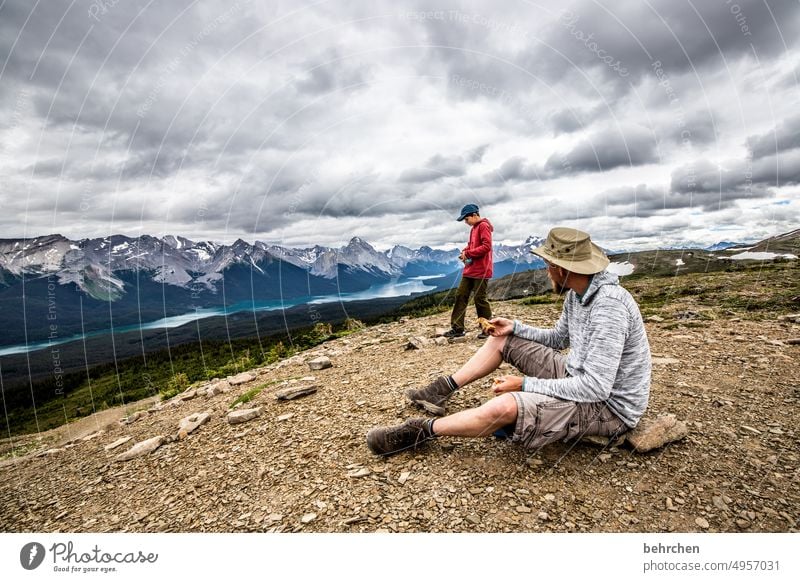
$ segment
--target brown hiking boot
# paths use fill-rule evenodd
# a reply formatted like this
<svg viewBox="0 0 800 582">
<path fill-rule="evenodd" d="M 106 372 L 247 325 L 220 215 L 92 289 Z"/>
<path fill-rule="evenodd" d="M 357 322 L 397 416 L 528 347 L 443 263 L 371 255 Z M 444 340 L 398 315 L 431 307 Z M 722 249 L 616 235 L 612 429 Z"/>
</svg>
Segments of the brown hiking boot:
<svg viewBox="0 0 800 582">
<path fill-rule="evenodd" d="M 394 454 L 406 450 L 415 449 L 434 437 L 427 430 L 428 419 L 422 418 L 411 418 L 402 424 L 391 427 L 378 427 L 371 430 L 366 434 L 367 445 L 374 454 L 384 456 Z"/>
<path fill-rule="evenodd" d="M 445 410 L 444 405 L 446 401 L 454 391 L 445 376 L 441 376 L 422 389 L 409 389 L 405 391 L 405 394 L 411 402 L 417 405 L 432 414 L 440 416 L 445 415 Z"/>
</svg>

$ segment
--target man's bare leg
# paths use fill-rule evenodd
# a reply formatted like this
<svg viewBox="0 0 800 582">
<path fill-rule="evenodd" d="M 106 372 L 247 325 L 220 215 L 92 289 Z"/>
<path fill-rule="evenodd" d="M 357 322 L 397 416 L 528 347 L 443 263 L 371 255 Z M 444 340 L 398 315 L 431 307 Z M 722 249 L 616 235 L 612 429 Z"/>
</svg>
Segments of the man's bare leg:
<svg viewBox="0 0 800 582">
<path fill-rule="evenodd" d="M 486 341 L 482 347 L 456 372 L 452 376 L 458 387 L 462 387 L 473 381 L 486 376 L 498 368 L 502 362 L 502 351 L 508 336 L 491 336 Z"/>
<path fill-rule="evenodd" d="M 517 417 L 517 407 L 516 400 L 511 394 L 505 393 L 488 401 L 479 407 L 465 410 L 434 420 L 432 430 L 435 435 L 442 436 L 481 437 L 490 435 L 500 428 L 515 422 Z"/>
<path fill-rule="evenodd" d="M 515 422 L 517 417 L 517 401 L 511 393 L 505 393 L 480 406 L 438 419 L 416 418 L 407 419 L 402 425 L 372 428 L 366 435 L 367 445 L 373 453 L 383 456 L 397 453 L 406 450 L 415 449 L 437 436 L 451 436 L 484 437 L 502 427 Z"/>
</svg>

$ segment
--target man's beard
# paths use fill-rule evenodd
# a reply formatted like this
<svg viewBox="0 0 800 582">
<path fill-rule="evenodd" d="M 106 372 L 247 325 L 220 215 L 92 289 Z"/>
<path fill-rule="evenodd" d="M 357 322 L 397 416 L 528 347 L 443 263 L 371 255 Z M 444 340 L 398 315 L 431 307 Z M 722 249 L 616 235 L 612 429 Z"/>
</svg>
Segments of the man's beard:
<svg viewBox="0 0 800 582">
<path fill-rule="evenodd" d="M 556 281 L 550 272 L 548 272 L 548 277 L 551 283 L 553 292 L 556 296 L 560 296 L 568 290 L 568 288 L 564 286 L 560 283 Z"/>
</svg>

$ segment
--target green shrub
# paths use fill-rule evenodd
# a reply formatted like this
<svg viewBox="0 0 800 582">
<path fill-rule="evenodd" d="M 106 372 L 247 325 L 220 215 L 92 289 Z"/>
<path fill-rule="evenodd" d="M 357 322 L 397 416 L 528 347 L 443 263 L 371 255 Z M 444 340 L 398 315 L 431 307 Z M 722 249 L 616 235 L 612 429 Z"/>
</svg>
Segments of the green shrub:
<svg viewBox="0 0 800 582">
<path fill-rule="evenodd" d="M 308 333 L 303 336 L 303 340 L 311 345 L 315 345 L 321 343 L 330 338 L 333 334 L 331 323 L 317 322 L 314 326 Z"/>
<path fill-rule="evenodd" d="M 266 359 L 271 363 L 278 361 L 287 357 L 290 355 L 290 350 L 286 347 L 282 341 L 278 341 L 275 345 L 273 345 L 267 353 Z"/>
<path fill-rule="evenodd" d="M 174 375 L 168 382 L 165 388 L 161 390 L 161 397 L 165 400 L 170 398 L 186 390 L 189 386 L 189 380 L 187 375 L 181 372 Z"/>
<path fill-rule="evenodd" d="M 343 324 L 343 331 L 350 332 L 357 331 L 365 328 L 365 324 L 357 319 L 347 317 Z"/>
<path fill-rule="evenodd" d="M 552 294 L 544 294 L 542 295 L 537 295 L 528 297 L 522 300 L 521 303 L 523 305 L 532 305 L 551 304 L 556 302 L 556 300 Z"/>
<path fill-rule="evenodd" d="M 248 403 L 264 389 L 268 385 L 266 384 L 251 389 L 241 395 L 234 400 L 230 406 L 231 409 L 239 403 Z"/>
</svg>

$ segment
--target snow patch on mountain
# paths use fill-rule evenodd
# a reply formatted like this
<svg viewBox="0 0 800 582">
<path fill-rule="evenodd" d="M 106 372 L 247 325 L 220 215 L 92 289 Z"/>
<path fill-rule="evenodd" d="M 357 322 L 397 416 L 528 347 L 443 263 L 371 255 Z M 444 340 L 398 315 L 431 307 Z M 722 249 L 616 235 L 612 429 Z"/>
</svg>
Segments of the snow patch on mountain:
<svg viewBox="0 0 800 582">
<path fill-rule="evenodd" d="M 757 252 L 745 251 L 729 257 L 729 259 L 738 260 L 771 260 L 776 258 L 797 259 L 798 257 L 793 254 L 782 254 L 767 252 Z"/>
<path fill-rule="evenodd" d="M 617 275 L 621 277 L 632 274 L 636 266 L 627 261 L 623 262 L 613 262 L 609 264 L 606 270 Z"/>
</svg>

